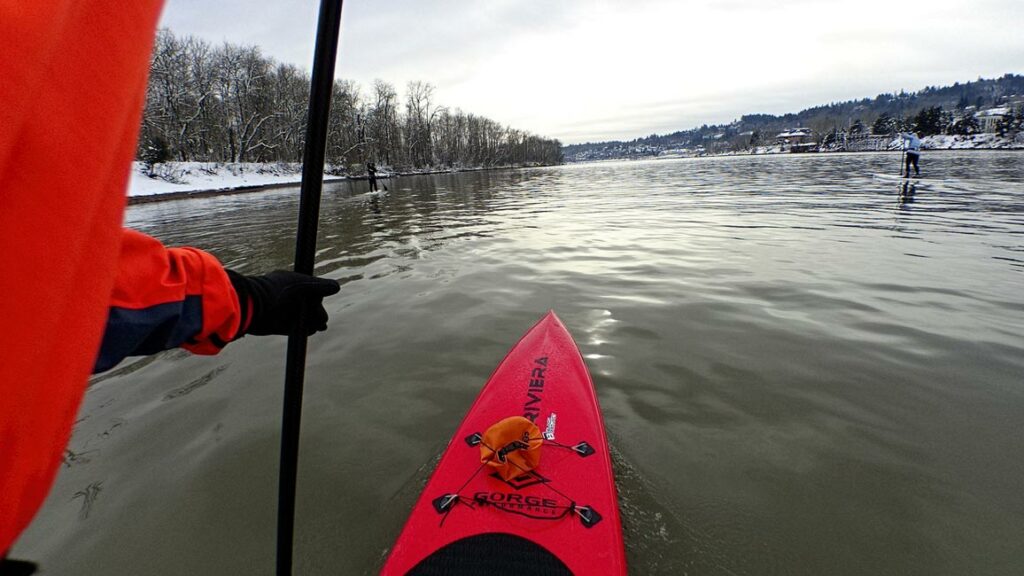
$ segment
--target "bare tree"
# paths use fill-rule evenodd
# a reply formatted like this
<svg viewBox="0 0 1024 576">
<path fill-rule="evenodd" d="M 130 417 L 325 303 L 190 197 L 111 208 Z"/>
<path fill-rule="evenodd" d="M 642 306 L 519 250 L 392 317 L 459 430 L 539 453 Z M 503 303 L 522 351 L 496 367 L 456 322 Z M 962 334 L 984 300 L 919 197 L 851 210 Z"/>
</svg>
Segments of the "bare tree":
<svg viewBox="0 0 1024 576">
<path fill-rule="evenodd" d="M 372 149 L 371 159 L 390 165 L 394 162 L 393 153 L 399 148 L 400 136 L 400 124 L 398 116 L 398 97 L 393 85 L 378 79 L 373 82 L 373 102 L 369 107 L 365 115 L 366 121 L 366 137 Z"/>
<path fill-rule="evenodd" d="M 269 88 L 270 61 L 262 57 L 257 47 L 241 47 L 225 44 L 223 51 L 221 78 L 222 89 L 227 105 L 227 125 L 231 162 L 261 161 L 273 156 L 269 152 L 276 148 L 277 143 L 264 138 L 263 126 L 280 112 L 270 107 Z"/>
<path fill-rule="evenodd" d="M 179 37 L 167 30 L 159 30 L 154 48 L 138 153 L 147 163 L 172 159 L 240 162 L 301 161 L 310 79 L 303 70 L 265 58 L 257 47 L 227 44 L 217 47 L 191 36 Z M 503 126 L 489 119 L 436 105 L 432 84 L 410 81 L 403 111 L 395 87 L 381 80 L 375 80 L 365 102 L 356 83 L 340 79 L 335 85 L 329 122 L 328 160 L 335 165 L 350 166 L 371 161 L 402 168 L 497 166 L 561 162 L 560 143 Z"/>
<path fill-rule="evenodd" d="M 433 154 L 431 132 L 432 102 L 434 87 L 428 83 L 413 81 L 408 84 L 406 98 L 405 141 L 408 161 L 415 167 L 425 167 L 433 164 Z"/>
<path fill-rule="evenodd" d="M 335 82 L 332 95 L 331 113 L 328 125 L 328 143 L 327 158 L 330 163 L 343 166 L 364 163 L 363 141 L 359 136 L 360 113 L 359 96 L 358 88 L 353 81 L 340 80 Z"/>
</svg>

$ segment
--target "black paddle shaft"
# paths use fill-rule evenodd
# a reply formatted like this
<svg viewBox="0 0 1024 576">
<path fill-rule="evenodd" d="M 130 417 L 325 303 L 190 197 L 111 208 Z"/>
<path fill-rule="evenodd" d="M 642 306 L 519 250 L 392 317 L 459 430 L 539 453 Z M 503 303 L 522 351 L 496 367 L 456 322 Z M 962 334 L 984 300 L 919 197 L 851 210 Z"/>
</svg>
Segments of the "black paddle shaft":
<svg viewBox="0 0 1024 576">
<path fill-rule="evenodd" d="M 326 141 L 343 0 L 321 0 L 316 39 L 303 161 L 298 223 L 296 239 L 295 272 L 313 274 L 326 147 Z M 306 318 L 301 314 L 295 331 L 288 340 L 283 410 L 279 488 L 277 537 L 277 575 L 288 576 L 292 573 L 293 544 L 298 457 L 307 339 L 305 330 Z"/>
</svg>

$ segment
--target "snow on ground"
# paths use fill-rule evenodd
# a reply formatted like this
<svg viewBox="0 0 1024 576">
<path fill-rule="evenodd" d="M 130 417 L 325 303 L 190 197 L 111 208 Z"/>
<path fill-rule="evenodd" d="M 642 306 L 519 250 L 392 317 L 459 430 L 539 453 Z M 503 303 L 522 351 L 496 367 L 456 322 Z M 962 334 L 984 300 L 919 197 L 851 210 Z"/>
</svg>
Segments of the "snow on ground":
<svg viewBox="0 0 1024 576">
<path fill-rule="evenodd" d="M 1024 140 L 1001 137 L 993 133 L 983 133 L 970 136 L 939 135 L 922 138 L 922 147 L 926 149 L 997 149 L 1024 148 Z"/>
<path fill-rule="evenodd" d="M 260 163 L 231 163 L 175 162 L 155 164 L 149 169 L 143 162 L 133 162 L 129 188 L 129 196 L 142 196 L 171 193 L 229 189 L 244 187 L 294 183 L 298 184 L 301 180 L 301 164 L 277 163 L 264 164 Z"/>
</svg>

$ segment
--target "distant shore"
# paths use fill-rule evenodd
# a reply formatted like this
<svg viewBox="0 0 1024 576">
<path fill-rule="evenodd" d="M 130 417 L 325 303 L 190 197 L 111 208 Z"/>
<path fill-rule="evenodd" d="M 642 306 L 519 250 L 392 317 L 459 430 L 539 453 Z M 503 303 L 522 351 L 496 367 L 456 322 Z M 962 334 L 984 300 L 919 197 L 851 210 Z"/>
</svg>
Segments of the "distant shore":
<svg viewBox="0 0 1024 576">
<path fill-rule="evenodd" d="M 850 146 L 836 145 L 815 145 L 806 150 L 794 151 L 787 145 L 779 144 L 732 150 L 716 150 L 710 151 L 699 148 L 668 148 L 661 150 L 647 150 L 642 153 L 630 154 L 616 154 L 612 152 L 605 157 L 580 159 L 567 159 L 565 163 L 576 163 L 623 160 L 663 159 L 700 157 L 741 156 L 757 155 L 835 153 L 870 153 L 901 152 L 901 140 L 896 137 L 884 137 L 880 146 L 854 146 L 852 140 Z M 1002 137 L 992 133 L 983 133 L 970 136 L 940 135 L 929 136 L 922 138 L 922 151 L 1000 150 L 1024 150 L 1024 133 L 1019 134 L 1016 138 Z"/>
<path fill-rule="evenodd" d="M 576 163 L 625 160 L 666 159 L 727 157 L 742 156 L 771 156 L 775 155 L 790 156 L 807 156 L 839 154 L 898 154 L 902 152 L 902 148 L 891 148 L 880 150 L 847 150 L 825 149 L 803 152 L 791 152 L 787 150 L 775 151 L 733 151 L 710 154 L 687 155 L 683 154 L 665 154 L 654 156 L 627 158 L 617 158 L 605 160 L 584 161 Z M 957 152 L 989 152 L 993 151 L 1004 152 L 1024 152 L 1024 146 L 1014 146 L 1010 147 L 997 147 L 987 148 L 983 147 L 945 148 L 922 148 L 922 156 L 932 153 Z"/>
</svg>

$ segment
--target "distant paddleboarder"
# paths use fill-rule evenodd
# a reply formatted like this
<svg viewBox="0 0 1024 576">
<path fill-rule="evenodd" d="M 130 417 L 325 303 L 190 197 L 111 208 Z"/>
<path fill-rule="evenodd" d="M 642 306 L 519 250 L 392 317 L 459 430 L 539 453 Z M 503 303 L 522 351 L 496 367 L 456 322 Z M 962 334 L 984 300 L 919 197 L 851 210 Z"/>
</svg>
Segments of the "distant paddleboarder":
<svg viewBox="0 0 1024 576">
<path fill-rule="evenodd" d="M 376 176 L 377 171 L 374 163 L 371 162 L 366 164 L 367 171 L 370 190 L 372 192 L 378 191 Z"/>
<path fill-rule="evenodd" d="M 917 134 L 912 132 L 902 133 L 901 136 L 904 144 L 904 148 L 906 156 L 905 160 L 904 175 L 910 177 L 910 169 L 912 165 L 916 176 L 920 176 L 919 163 L 921 147 L 921 141 Z"/>
</svg>

